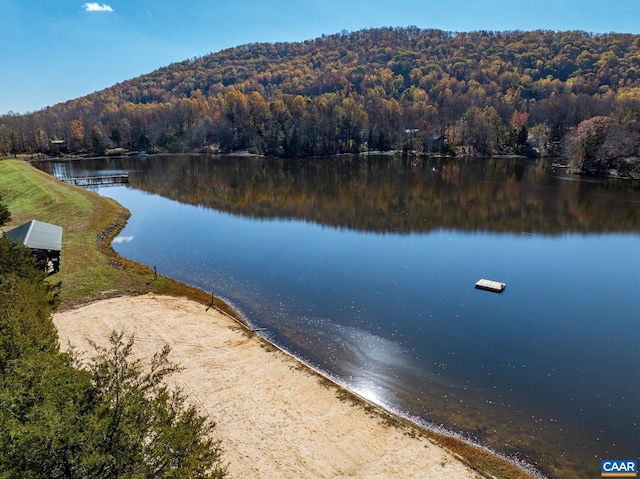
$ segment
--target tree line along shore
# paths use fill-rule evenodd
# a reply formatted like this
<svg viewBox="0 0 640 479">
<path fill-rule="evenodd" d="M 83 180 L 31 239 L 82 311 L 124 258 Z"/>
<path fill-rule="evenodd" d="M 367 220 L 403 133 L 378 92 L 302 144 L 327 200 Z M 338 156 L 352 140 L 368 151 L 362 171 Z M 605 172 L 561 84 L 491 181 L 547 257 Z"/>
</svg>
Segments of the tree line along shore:
<svg viewBox="0 0 640 479">
<path fill-rule="evenodd" d="M 640 102 L 640 36 L 629 34 L 595 34 L 579 31 L 450 32 L 410 27 L 369 29 L 326 36 L 298 43 L 260 43 L 243 45 L 171 65 L 92 94 L 25 115 L 6 115 L 0 118 L 0 154 L 103 154 L 109 151 L 184 152 L 221 152 L 248 151 L 254 154 L 279 157 L 302 157 L 396 150 L 418 155 L 565 155 L 572 158 L 575 169 L 588 173 L 637 178 L 640 136 L 637 125 Z"/>
</svg>

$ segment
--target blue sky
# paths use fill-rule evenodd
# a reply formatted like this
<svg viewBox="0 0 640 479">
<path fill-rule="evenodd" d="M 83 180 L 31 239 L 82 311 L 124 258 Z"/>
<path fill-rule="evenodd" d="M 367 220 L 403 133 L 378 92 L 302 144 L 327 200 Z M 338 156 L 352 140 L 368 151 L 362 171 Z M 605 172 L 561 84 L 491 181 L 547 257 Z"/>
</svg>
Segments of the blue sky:
<svg viewBox="0 0 640 479">
<path fill-rule="evenodd" d="M 101 0 L 96 3 L 71 0 L 0 0 L 0 115 L 8 112 L 25 113 L 83 96 L 176 62 L 214 52 L 237 45 L 256 42 L 301 41 L 323 35 L 372 27 L 413 25 L 423 28 L 437 28 L 450 31 L 504 30 L 583 30 L 596 33 L 620 32 L 640 34 L 640 0 L 611 0 L 607 2 L 587 0 L 437 0 L 297 0 L 243 0 L 183 0 L 179 1 L 151 0 Z"/>
</svg>

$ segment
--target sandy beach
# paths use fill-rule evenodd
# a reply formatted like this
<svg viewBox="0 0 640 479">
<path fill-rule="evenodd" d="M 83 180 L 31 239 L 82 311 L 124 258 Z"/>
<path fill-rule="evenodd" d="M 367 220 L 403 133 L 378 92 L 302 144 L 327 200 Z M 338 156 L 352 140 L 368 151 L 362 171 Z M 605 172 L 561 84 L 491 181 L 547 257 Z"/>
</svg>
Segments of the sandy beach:
<svg viewBox="0 0 640 479">
<path fill-rule="evenodd" d="M 386 423 L 382 415 L 373 413 L 361 404 L 340 397 L 339 392 L 293 358 L 250 334 L 231 318 L 190 299 L 149 295 L 105 300 L 53 315 L 63 350 L 71 343 L 78 352 L 90 355 L 92 351 L 87 339 L 106 346 L 110 331 L 117 329 L 136 336 L 136 353 L 148 359 L 166 343 L 173 349 L 170 358 L 185 369 L 172 378 L 203 411 L 215 420 L 217 438 L 221 439 L 230 478 L 283 479 L 353 478 L 390 479 L 430 478 L 467 479 L 481 477 L 448 452 L 427 439 Z"/>
</svg>

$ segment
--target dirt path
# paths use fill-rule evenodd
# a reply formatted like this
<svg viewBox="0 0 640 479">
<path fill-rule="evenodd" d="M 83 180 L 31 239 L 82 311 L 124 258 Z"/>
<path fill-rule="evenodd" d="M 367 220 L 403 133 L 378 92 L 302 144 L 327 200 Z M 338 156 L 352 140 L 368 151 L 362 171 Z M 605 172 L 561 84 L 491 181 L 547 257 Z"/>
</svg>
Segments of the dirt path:
<svg viewBox="0 0 640 479">
<path fill-rule="evenodd" d="M 426 439 L 411 437 L 398 428 L 386 426 L 381 418 L 368 412 L 365 407 L 337 397 L 336 390 L 322 384 L 320 379 L 300 365 L 296 360 L 256 338 L 250 338 L 237 323 L 218 312 L 189 300 L 171 297 L 147 295 L 104 300 L 78 309 L 56 314 L 54 318 L 63 348 L 71 342 L 79 351 L 92 352 L 87 339 L 106 345 L 110 331 L 114 329 L 136 334 L 136 351 L 148 359 L 167 342 L 172 348 L 171 358 L 186 369 L 173 378 L 217 423 L 216 432 L 222 440 L 231 478 L 277 479 L 359 478 L 376 479 L 446 478 L 456 479 L 480 477 L 444 450 Z"/>
</svg>

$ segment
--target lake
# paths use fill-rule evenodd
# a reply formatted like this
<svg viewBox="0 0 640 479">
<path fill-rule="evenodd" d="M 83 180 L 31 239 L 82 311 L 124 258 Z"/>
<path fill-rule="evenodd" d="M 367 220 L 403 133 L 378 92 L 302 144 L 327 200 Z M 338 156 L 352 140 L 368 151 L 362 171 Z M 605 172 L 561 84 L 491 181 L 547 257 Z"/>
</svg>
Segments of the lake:
<svg viewBox="0 0 640 479">
<path fill-rule="evenodd" d="M 129 172 L 129 185 L 96 190 L 130 209 L 131 219 L 112 245 L 119 254 L 225 299 L 268 339 L 371 401 L 419 423 L 452 431 L 507 455 L 529 462 L 550 477 L 576 478 L 597 477 L 601 459 L 636 459 L 640 450 L 640 268 L 640 186 L 638 182 L 570 176 L 544 159 L 406 159 L 383 156 L 285 160 L 242 157 L 152 156 L 145 159 L 125 158 L 42 163 L 39 167 L 59 177 Z M 475 289 L 473 284 L 482 277 L 508 283 L 502 295 Z"/>
</svg>

